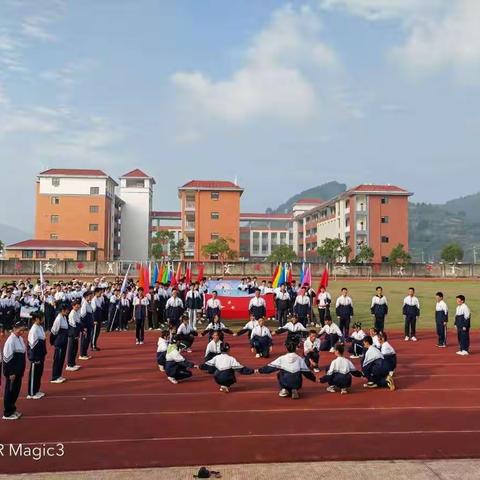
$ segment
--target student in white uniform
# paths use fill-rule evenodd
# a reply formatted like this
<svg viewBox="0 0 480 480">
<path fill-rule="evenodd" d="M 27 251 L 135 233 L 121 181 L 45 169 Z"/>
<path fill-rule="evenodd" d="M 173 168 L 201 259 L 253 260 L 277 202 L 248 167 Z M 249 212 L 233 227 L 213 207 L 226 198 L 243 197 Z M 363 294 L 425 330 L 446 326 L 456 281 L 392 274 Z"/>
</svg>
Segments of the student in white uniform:
<svg viewBox="0 0 480 480">
<path fill-rule="evenodd" d="M 335 347 L 335 354 L 336 358 L 331 363 L 326 375 L 320 379 L 320 383 L 328 383 L 327 391 L 333 393 L 337 392 L 339 389 L 341 394 L 347 394 L 352 382 L 352 376 L 361 377 L 362 373 L 358 371 L 351 361 L 344 357 L 344 344 L 337 344 Z"/>
<path fill-rule="evenodd" d="M 437 347 L 444 348 L 446 347 L 446 332 L 448 320 L 448 308 L 446 303 L 444 299 L 443 293 L 439 291 L 436 294 L 435 317 L 436 329 L 438 339 L 437 343 Z"/>
<path fill-rule="evenodd" d="M 412 286 L 408 291 L 408 295 L 404 299 L 403 304 L 403 308 L 402 312 L 404 316 L 405 322 L 405 341 L 417 341 L 416 334 L 416 326 L 418 319 L 420 315 L 420 306 L 418 298 L 415 295 L 415 290 Z"/>
<path fill-rule="evenodd" d="M 383 289 L 380 285 L 376 289 L 376 295 L 372 297 L 371 306 L 371 313 L 374 317 L 375 322 L 374 327 L 380 332 L 384 330 L 385 318 L 388 313 L 388 305 L 387 298 L 383 294 Z"/>
<path fill-rule="evenodd" d="M 309 331 L 309 335 L 305 341 L 303 346 L 304 350 L 304 356 L 306 364 L 316 373 L 320 372 L 319 371 L 319 363 L 320 341 L 317 334 L 316 330 L 313 329 Z"/>
<path fill-rule="evenodd" d="M 388 341 L 388 337 L 385 331 L 379 334 L 379 339 L 381 347 L 380 350 L 384 358 L 385 365 L 387 370 L 389 371 L 389 375 L 393 376 L 395 370 L 397 365 L 397 359 L 396 352 Z"/>
<path fill-rule="evenodd" d="M 269 328 L 265 326 L 263 317 L 258 320 L 258 325 L 253 328 L 251 334 L 250 340 L 252 348 L 256 354 L 256 358 L 265 357 L 263 358 L 268 358 L 272 349 L 272 336 Z"/>
<path fill-rule="evenodd" d="M 292 399 L 299 399 L 299 391 L 302 386 L 302 377 L 304 376 L 313 382 L 316 382 L 316 377 L 306 364 L 303 358 L 295 353 L 297 346 L 293 343 L 288 343 L 286 346 L 287 353 L 279 357 L 265 366 L 257 370 L 258 373 L 265 374 L 269 374 L 274 372 L 278 372 L 277 377 L 281 389 L 279 393 L 279 397 L 287 397 L 291 396 Z"/>
<path fill-rule="evenodd" d="M 243 375 L 250 375 L 254 373 L 253 369 L 243 366 L 233 357 L 229 355 L 230 347 L 229 343 L 221 343 L 221 350 L 220 354 L 216 355 L 205 363 L 206 365 L 199 367 L 214 375 L 215 382 L 220 386 L 220 392 L 228 393 L 232 385 L 236 383 L 236 377 L 235 373 L 237 372 Z"/>
<path fill-rule="evenodd" d="M 50 383 L 60 384 L 66 381 L 66 378 L 61 375 L 64 367 L 68 342 L 68 338 L 69 326 L 67 318 L 68 310 L 67 306 L 63 304 L 52 326 L 50 338 L 50 343 L 55 346 L 55 349 L 52 368 L 52 379 Z"/>
<path fill-rule="evenodd" d="M 329 312 L 330 306 L 332 301 L 331 296 L 324 286 L 321 286 L 319 292 L 317 296 L 317 303 L 319 312 L 319 316 L 321 327 L 325 326 L 325 318 Z"/>
<path fill-rule="evenodd" d="M 76 364 L 76 359 L 78 351 L 80 333 L 81 331 L 81 315 L 80 313 L 81 303 L 80 299 L 75 299 L 72 303 L 72 309 L 69 314 L 68 317 L 69 330 L 68 335 L 67 360 L 67 364 L 66 371 L 76 371 L 82 367 Z"/>
<path fill-rule="evenodd" d="M 360 322 L 356 322 L 353 326 L 353 331 L 347 341 L 352 342 L 348 350 L 350 354 L 350 358 L 354 359 L 362 357 L 363 351 L 363 340 L 366 335 L 362 329 L 362 325 Z"/>
<path fill-rule="evenodd" d="M 457 295 L 456 300 L 457 304 L 455 320 L 455 325 L 457 329 L 457 334 L 459 345 L 459 350 L 455 353 L 462 356 L 469 356 L 470 338 L 471 313 L 469 308 L 465 302 L 466 300 L 464 295 Z"/>
<path fill-rule="evenodd" d="M 343 339 L 342 333 L 337 325 L 333 323 L 332 319 L 327 317 L 325 320 L 325 325 L 321 329 L 318 334 L 319 338 L 323 336 L 325 337 L 321 342 L 320 351 L 329 351 L 332 353 L 335 351 L 334 348 L 337 343 Z"/>
<path fill-rule="evenodd" d="M 241 330 L 240 330 L 232 335 L 235 336 L 240 336 L 246 333 L 248 333 L 248 337 L 250 340 L 251 336 L 251 333 L 254 327 L 258 326 L 258 320 L 257 320 L 252 316 L 251 315 L 250 319 Z"/>
<path fill-rule="evenodd" d="M 195 339 L 198 334 L 195 328 L 193 328 L 190 324 L 189 314 L 184 314 L 182 318 L 182 322 L 178 328 L 176 333 L 178 338 L 186 347 L 188 354 L 192 352 L 191 348 Z"/>
<path fill-rule="evenodd" d="M 157 344 L 157 351 L 156 355 L 157 363 L 159 370 L 163 372 L 165 369 L 166 357 L 168 346 L 168 339 L 169 333 L 166 329 L 159 332 L 159 338 Z"/>
<path fill-rule="evenodd" d="M 348 338 L 349 334 L 350 323 L 354 313 L 352 300 L 350 296 L 348 296 L 348 292 L 347 288 L 341 288 L 341 295 L 337 298 L 336 303 L 336 314 L 339 320 L 339 327 L 341 331 L 344 338 Z"/>
<path fill-rule="evenodd" d="M 274 333 L 275 335 L 279 335 L 287 332 L 287 338 L 286 342 L 292 342 L 297 344 L 297 346 L 300 344 L 301 340 L 307 336 L 308 331 L 302 323 L 301 323 L 296 315 L 288 317 L 288 320 L 286 324 L 278 329 Z"/>
<path fill-rule="evenodd" d="M 212 338 L 207 345 L 205 352 L 205 357 L 204 361 L 205 363 L 212 359 L 215 356 L 221 353 L 221 350 L 222 340 L 220 337 L 220 331 L 216 331 L 212 333 Z"/>
<path fill-rule="evenodd" d="M 27 355 L 30 362 L 30 367 L 28 385 L 28 393 L 26 398 L 35 400 L 43 398 L 46 395 L 40 391 L 41 379 L 43 374 L 45 358 L 47 353 L 45 336 L 45 332 L 42 325 L 43 323 L 43 319 L 40 313 L 36 312 L 31 314 L 32 320 L 32 326 L 28 334 Z"/>
<path fill-rule="evenodd" d="M 208 335 L 211 341 L 214 332 L 218 332 L 222 341 L 224 337 L 224 333 L 233 334 L 233 331 L 226 327 L 226 326 L 220 319 L 217 314 L 210 323 L 209 323 L 201 334 L 203 336 Z"/>
<path fill-rule="evenodd" d="M 266 317 L 266 303 L 264 299 L 260 295 L 260 289 L 255 289 L 255 296 L 250 300 L 248 309 L 249 311 L 249 315 L 253 317 L 258 320 L 258 319 Z"/>
<path fill-rule="evenodd" d="M 365 353 L 362 359 L 362 370 L 363 376 L 367 379 L 367 383 L 364 384 L 364 388 L 388 388 L 392 391 L 395 390 L 395 385 L 392 377 L 389 373 L 388 367 L 384 361 L 384 356 L 378 348 L 374 346 L 371 336 L 366 336 L 364 339 L 364 345 Z"/>
<path fill-rule="evenodd" d="M 176 384 L 180 381 L 191 377 L 192 375 L 191 368 L 193 368 L 194 364 L 183 357 L 181 351 L 185 348 L 183 344 L 181 344 L 175 336 L 172 339 L 172 343 L 168 346 L 167 350 L 165 367 L 165 371 L 167 378 L 171 383 Z"/>
<path fill-rule="evenodd" d="M 134 298 L 133 302 L 134 312 L 134 316 L 136 328 L 136 345 L 143 345 L 144 341 L 145 326 L 145 322 L 147 318 L 147 308 L 149 304 L 149 300 L 144 296 L 144 292 L 143 288 L 138 288 L 138 295 Z"/>
<path fill-rule="evenodd" d="M 26 327 L 23 322 L 16 322 L 13 326 L 12 332 L 6 341 L 3 347 L 3 374 L 5 378 L 4 401 L 4 407 L 3 420 L 18 420 L 22 415 L 16 408 L 16 402 L 20 393 L 23 376 L 25 371 L 26 363 L 25 352 L 26 354 L 26 347 L 24 342 L 22 336 L 25 331 Z"/>
</svg>

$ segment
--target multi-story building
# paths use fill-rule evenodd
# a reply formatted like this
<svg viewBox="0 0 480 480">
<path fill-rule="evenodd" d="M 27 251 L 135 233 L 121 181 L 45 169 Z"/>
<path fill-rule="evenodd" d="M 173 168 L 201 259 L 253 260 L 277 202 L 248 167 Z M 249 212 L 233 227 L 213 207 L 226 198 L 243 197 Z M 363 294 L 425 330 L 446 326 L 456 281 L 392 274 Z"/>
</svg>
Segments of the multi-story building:
<svg viewBox="0 0 480 480">
<path fill-rule="evenodd" d="M 401 242 L 408 251 L 408 197 L 412 194 L 399 187 L 391 185 L 378 185 L 362 184 L 349 190 L 330 200 L 315 204 L 310 200 L 297 203 L 294 208 L 294 223 L 293 228 L 297 254 L 304 258 L 315 257 L 317 248 L 324 238 L 339 238 L 346 242 L 351 248 L 351 258 L 355 257 L 362 245 L 369 245 L 374 251 L 373 263 L 379 263 L 388 261 L 391 250 Z"/>
</svg>

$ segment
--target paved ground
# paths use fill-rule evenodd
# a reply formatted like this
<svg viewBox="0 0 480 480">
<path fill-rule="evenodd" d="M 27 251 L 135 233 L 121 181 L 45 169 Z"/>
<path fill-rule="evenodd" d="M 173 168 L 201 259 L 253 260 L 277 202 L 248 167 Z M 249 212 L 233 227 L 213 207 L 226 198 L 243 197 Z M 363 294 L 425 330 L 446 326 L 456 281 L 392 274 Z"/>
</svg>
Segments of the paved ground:
<svg viewBox="0 0 480 480">
<path fill-rule="evenodd" d="M 394 480 L 478 480 L 480 476 L 480 460 L 443 460 L 438 461 L 392 461 L 300 463 L 236 465 L 210 467 L 210 469 L 220 471 L 225 480 L 264 480 L 268 479 L 281 480 L 305 480 L 306 478 L 325 479 L 383 480 L 389 477 Z M 109 470 L 86 472 L 81 472 L 10 475 L 0 475 L 0 480 L 12 479 L 39 480 L 150 480 L 183 480 L 192 479 L 198 468 L 190 467 L 179 467 L 181 468 Z"/>
</svg>

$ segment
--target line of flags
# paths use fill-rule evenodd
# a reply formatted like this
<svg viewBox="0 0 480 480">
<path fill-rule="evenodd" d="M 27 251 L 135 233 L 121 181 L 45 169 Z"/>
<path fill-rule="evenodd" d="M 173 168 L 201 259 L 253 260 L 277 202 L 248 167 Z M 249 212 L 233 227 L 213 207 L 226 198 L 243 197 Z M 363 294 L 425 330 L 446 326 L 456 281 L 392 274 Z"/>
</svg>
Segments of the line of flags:
<svg viewBox="0 0 480 480">
<path fill-rule="evenodd" d="M 276 266 L 273 276 L 272 281 L 272 288 L 278 288 L 281 284 L 286 283 L 290 283 L 293 281 L 292 264 L 290 263 L 281 263 Z"/>
<path fill-rule="evenodd" d="M 182 262 L 178 262 L 175 268 L 174 262 L 161 263 L 160 265 L 155 262 L 143 262 L 136 265 L 138 284 L 146 290 L 157 282 L 164 283 L 170 283 L 171 286 L 177 286 L 181 279 L 185 276 L 185 281 L 189 286 L 193 280 L 192 266 L 191 262 L 186 263 L 185 266 L 184 273 L 182 270 Z M 199 282 L 204 276 L 204 265 L 200 264 L 196 281 Z"/>
<path fill-rule="evenodd" d="M 291 263 L 279 263 L 275 268 L 272 279 L 272 288 L 278 288 L 283 283 L 291 283 L 293 279 L 293 271 Z M 303 261 L 300 273 L 300 279 L 299 286 L 312 285 L 312 272 L 311 265 L 304 262 Z M 319 288 L 323 286 L 327 289 L 328 285 L 329 277 L 328 264 L 327 264 L 324 270 L 320 281 Z"/>
</svg>

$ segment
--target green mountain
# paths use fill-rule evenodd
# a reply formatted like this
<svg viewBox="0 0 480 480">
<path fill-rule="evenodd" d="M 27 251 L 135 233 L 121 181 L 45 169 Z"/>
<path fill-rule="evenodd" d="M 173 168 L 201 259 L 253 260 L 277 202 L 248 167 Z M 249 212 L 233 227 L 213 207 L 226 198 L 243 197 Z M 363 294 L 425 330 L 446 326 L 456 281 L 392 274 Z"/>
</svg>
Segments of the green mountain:
<svg viewBox="0 0 480 480">
<path fill-rule="evenodd" d="M 294 204 L 299 200 L 304 198 L 311 199 L 319 199 L 328 200 L 346 191 L 347 187 L 346 185 L 335 181 L 333 181 L 305 190 L 293 196 L 275 209 L 268 208 L 265 213 L 278 213 L 278 214 L 291 212 Z"/>
</svg>

